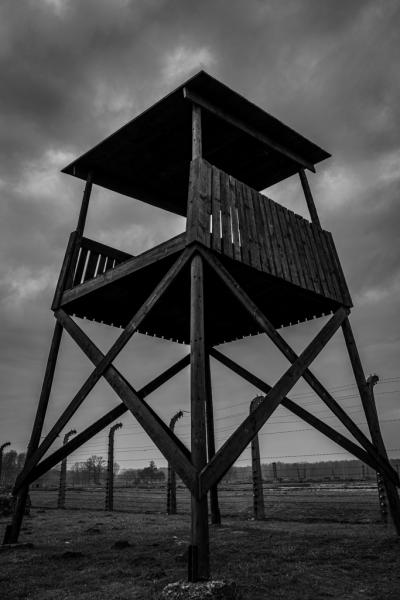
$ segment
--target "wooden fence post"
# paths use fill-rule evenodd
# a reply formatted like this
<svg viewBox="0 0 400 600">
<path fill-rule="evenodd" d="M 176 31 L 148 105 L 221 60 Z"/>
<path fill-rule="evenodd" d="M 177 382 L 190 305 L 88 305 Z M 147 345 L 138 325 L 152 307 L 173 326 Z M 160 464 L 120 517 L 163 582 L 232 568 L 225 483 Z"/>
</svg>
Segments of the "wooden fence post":
<svg viewBox="0 0 400 600">
<path fill-rule="evenodd" d="M 251 442 L 252 473 L 253 489 L 253 508 L 255 520 L 263 520 L 265 517 L 262 473 L 260 456 L 259 441 L 258 434 L 256 434 Z M 250 413 L 254 411 L 264 398 L 263 396 L 257 396 L 250 402 Z"/>
<path fill-rule="evenodd" d="M 122 423 L 118 423 L 109 429 L 108 446 L 108 452 L 107 473 L 106 488 L 105 511 L 113 511 L 114 503 L 114 434 L 116 430 L 122 427 Z"/>
<path fill-rule="evenodd" d="M 170 462 L 168 462 L 168 468 L 167 491 L 167 515 L 176 514 L 177 510 L 176 493 L 176 474 Z M 173 431 L 176 423 L 183 415 L 183 411 L 180 410 L 171 418 L 169 426 L 172 432 Z"/>
<path fill-rule="evenodd" d="M 67 456 L 61 461 L 60 477 L 59 482 L 58 499 L 57 508 L 61 509 L 65 508 L 66 481 L 67 471 Z M 63 441 L 64 446 L 68 441 L 71 436 L 77 434 L 76 430 L 72 430 L 65 434 Z"/>
<path fill-rule="evenodd" d="M 2 472 L 3 456 L 4 448 L 11 445 L 11 443 L 10 442 L 6 442 L 0 446 L 0 487 L 1 489 Z"/>
<path fill-rule="evenodd" d="M 277 466 L 275 461 L 274 463 L 273 461 L 272 465 L 273 469 L 273 480 L 274 482 L 278 482 Z"/>
</svg>

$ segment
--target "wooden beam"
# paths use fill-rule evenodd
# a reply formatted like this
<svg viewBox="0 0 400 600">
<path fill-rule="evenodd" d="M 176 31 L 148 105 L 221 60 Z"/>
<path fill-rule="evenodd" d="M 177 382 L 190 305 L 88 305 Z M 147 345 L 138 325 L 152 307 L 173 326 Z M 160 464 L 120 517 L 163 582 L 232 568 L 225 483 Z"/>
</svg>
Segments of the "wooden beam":
<svg viewBox="0 0 400 600">
<path fill-rule="evenodd" d="M 389 463 L 389 460 L 381 432 L 373 392 L 372 385 L 369 387 L 367 383 L 350 323 L 347 318 L 342 325 L 343 334 L 361 399 L 372 440 L 380 453 Z M 392 518 L 397 534 L 400 535 L 400 501 L 398 491 L 394 482 L 384 473 L 382 474 Z"/>
<path fill-rule="evenodd" d="M 281 401 L 281 405 L 308 424 L 315 428 L 324 435 L 373 469 L 377 470 L 377 462 L 362 448 L 338 432 L 287 397 Z M 210 354 L 218 361 L 266 394 L 269 393 L 272 387 L 256 376 L 251 373 L 228 357 L 215 349 L 211 349 Z"/>
<path fill-rule="evenodd" d="M 64 458 L 68 456 L 129 410 L 122 401 L 119 405 L 108 412 L 94 423 L 78 434 L 73 439 L 40 462 L 33 470 L 28 478 L 29 485 L 56 465 Z M 178 373 L 183 369 L 190 364 L 190 354 L 188 354 L 139 390 L 137 394 L 141 399 L 145 398 Z M 95 355 L 91 354 L 88 358 Z"/>
<path fill-rule="evenodd" d="M 245 123 L 239 118 L 218 107 L 198 94 L 185 87 L 183 91 L 185 98 L 201 107 L 247 134 L 261 142 L 270 148 L 289 158 L 303 168 L 307 168 L 311 171 L 315 172 L 314 165 L 269 137 L 262 133 L 258 130 Z"/>
<path fill-rule="evenodd" d="M 193 103 L 192 108 L 192 160 L 202 157 L 202 138 L 201 115 L 201 107 Z"/>
<path fill-rule="evenodd" d="M 30 470 L 37 464 L 75 413 L 90 392 L 107 369 L 125 346 L 132 336 L 171 283 L 187 262 L 194 249 L 187 249 L 182 253 L 156 287 L 145 302 L 139 309 L 107 353 L 99 362 L 96 367 L 69 404 L 57 421 L 42 443 L 32 456 L 21 474 L 21 478 L 25 477 Z M 65 327 L 68 322 L 66 319 L 67 315 L 60 309 L 56 314 L 57 319 L 63 322 Z M 90 339 L 86 335 L 82 342 L 82 349 L 90 343 Z"/>
<path fill-rule="evenodd" d="M 306 201 L 312 223 L 321 228 L 321 226 L 319 218 L 314 201 L 304 169 L 299 169 L 299 175 Z"/>
<path fill-rule="evenodd" d="M 91 172 L 89 172 L 87 178 L 85 186 L 79 215 L 78 222 L 76 230 L 79 235 L 82 236 L 84 231 L 87 216 L 89 201 L 91 196 L 93 176 Z"/>
<path fill-rule="evenodd" d="M 205 408 L 207 392 L 206 387 L 206 359 L 204 321 L 204 285 L 203 262 L 200 255 L 196 253 L 191 262 L 191 297 L 190 320 L 191 372 L 191 444 L 192 463 L 197 474 L 207 465 Z M 191 550 L 189 554 L 189 581 L 208 580 L 210 573 L 209 552 L 208 515 L 207 495 L 200 497 L 192 493 L 191 500 Z"/>
<path fill-rule="evenodd" d="M 331 318 L 284 374 L 266 396 L 264 400 L 242 423 L 219 450 L 214 457 L 202 471 L 200 475 L 200 495 L 205 494 L 209 488 L 220 480 L 272 414 L 285 396 L 293 387 L 308 367 L 319 354 L 340 326 L 347 314 L 343 308 L 339 308 Z"/>
<path fill-rule="evenodd" d="M 274 344 L 278 347 L 288 360 L 292 363 L 298 358 L 298 356 L 251 299 L 217 258 L 214 254 L 210 253 L 206 248 L 198 245 L 198 250 L 223 281 L 228 288 L 259 325 L 261 330 L 265 332 Z M 398 474 L 384 458 L 379 453 L 376 448 L 358 427 L 354 423 L 332 396 L 313 374 L 308 368 L 303 375 L 303 377 L 313 390 L 332 411 L 335 415 L 355 438 L 379 464 L 382 471 L 392 480 L 397 482 L 399 481 Z M 348 313 L 349 309 L 343 309 Z"/>
</svg>

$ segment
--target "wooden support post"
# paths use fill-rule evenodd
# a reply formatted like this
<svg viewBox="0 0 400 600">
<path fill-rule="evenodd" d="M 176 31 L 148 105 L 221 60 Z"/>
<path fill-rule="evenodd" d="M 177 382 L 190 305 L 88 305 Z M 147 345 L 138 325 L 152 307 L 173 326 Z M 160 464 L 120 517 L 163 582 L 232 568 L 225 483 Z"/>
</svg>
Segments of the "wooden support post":
<svg viewBox="0 0 400 600">
<path fill-rule="evenodd" d="M 6 442 L 0 446 L 0 487 L 1 489 L 2 479 L 2 473 L 3 457 L 3 453 L 5 448 L 11 445 L 11 443 L 10 442 Z"/>
<path fill-rule="evenodd" d="M 262 520 L 265 518 L 262 471 L 261 464 L 259 442 L 258 434 L 256 434 L 251 442 L 252 475 L 253 487 L 253 511 L 255 520 Z M 250 413 L 252 413 L 260 404 L 265 398 L 258 396 L 252 400 L 250 406 Z"/>
<path fill-rule="evenodd" d="M 167 491 L 167 514 L 176 514 L 177 510 L 176 495 L 176 474 L 171 462 L 168 462 L 168 468 Z M 179 411 L 171 418 L 170 422 L 169 427 L 173 433 L 176 422 L 183 416 L 183 411 Z"/>
<path fill-rule="evenodd" d="M 114 507 L 114 440 L 114 434 L 116 430 L 122 427 L 122 423 L 118 423 L 109 429 L 108 444 L 108 451 L 107 474 L 106 488 L 105 511 L 113 511 Z"/>
<path fill-rule="evenodd" d="M 202 156 L 202 139 L 201 116 L 201 109 L 198 105 L 193 103 L 192 106 L 192 159 L 201 158 Z"/>
<path fill-rule="evenodd" d="M 63 329 L 61 325 L 57 322 L 55 327 L 51 344 L 39 401 L 31 436 L 26 455 L 25 464 L 26 465 L 37 448 L 38 448 L 45 418 L 55 370 Z M 11 524 L 7 526 L 4 538 L 3 544 L 17 543 L 19 535 L 29 491 L 29 485 L 24 485 L 19 491 L 16 497 L 14 512 Z"/>
<path fill-rule="evenodd" d="M 58 496 L 58 501 L 57 506 L 60 510 L 65 508 L 66 484 L 67 468 L 67 456 L 62 461 L 61 465 L 60 474 Z M 76 434 L 76 430 L 72 430 L 65 434 L 63 441 L 63 445 L 67 444 L 70 437 Z"/>
<path fill-rule="evenodd" d="M 309 185 L 304 169 L 301 169 L 299 172 L 300 179 L 310 216 L 312 223 L 321 228 L 321 226 L 316 208 L 312 194 Z"/>
<path fill-rule="evenodd" d="M 204 297 L 203 264 L 201 256 L 195 255 L 191 262 L 191 298 L 190 321 L 191 369 L 191 451 L 193 465 L 198 474 L 207 464 L 206 444 L 205 406 L 206 400 L 206 361 L 204 329 Z M 189 564 L 188 569 L 189 581 L 193 582 L 208 579 L 210 574 L 209 567 L 209 543 L 207 493 L 200 497 L 192 492 L 191 503 L 192 507 L 191 522 L 191 544 L 189 552 Z"/>
<path fill-rule="evenodd" d="M 369 386 L 366 380 L 349 319 L 347 318 L 342 324 L 343 333 L 353 370 L 370 433 L 372 441 L 381 456 L 390 464 L 381 432 L 373 392 L 372 378 Z M 390 478 L 386 476 L 386 472 L 381 472 L 384 482 L 392 520 L 397 533 L 400 537 L 400 501 L 398 491 L 396 486 Z"/>
<path fill-rule="evenodd" d="M 215 443 L 214 422 L 213 409 L 212 386 L 210 363 L 210 356 L 208 352 L 206 354 L 206 420 L 207 438 L 207 442 L 208 460 L 211 460 L 215 454 Z M 221 524 L 221 517 L 218 496 L 218 488 L 216 484 L 210 488 L 210 504 L 211 520 L 212 524 L 219 525 Z"/>
</svg>

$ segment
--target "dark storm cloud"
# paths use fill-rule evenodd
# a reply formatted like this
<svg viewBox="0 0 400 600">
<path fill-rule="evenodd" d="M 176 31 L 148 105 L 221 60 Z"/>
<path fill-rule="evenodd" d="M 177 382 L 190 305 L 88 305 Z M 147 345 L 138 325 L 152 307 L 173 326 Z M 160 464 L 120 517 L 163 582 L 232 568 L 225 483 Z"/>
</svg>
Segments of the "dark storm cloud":
<svg viewBox="0 0 400 600">
<path fill-rule="evenodd" d="M 74 228 L 82 189 L 81 183 L 59 173 L 62 167 L 180 83 L 199 68 L 203 68 L 331 152 L 334 157 L 319 167 L 317 177 L 310 176 L 324 227 L 333 231 L 355 301 L 361 306 L 355 320 L 372 361 L 378 347 L 375 369 L 384 368 L 388 353 L 398 352 L 398 343 L 385 344 L 389 334 L 399 340 L 398 324 L 392 322 L 398 306 L 399 280 L 399 223 L 400 127 L 398 49 L 400 45 L 399 1 L 318 1 L 314 0 L 234 1 L 115 0 L 88 0 L 78 3 L 71 0 L 7 0 L 0 5 L 0 195 L 0 247 L 2 258 L 0 269 L 0 323 L 2 334 L 3 379 L 8 381 L 6 365 L 25 365 L 25 376 L 36 390 L 41 376 L 40 369 L 33 370 L 39 358 L 44 361 L 51 317 L 48 308 L 68 234 Z M 183 221 L 118 196 L 95 190 L 88 221 L 88 235 L 135 253 L 181 230 Z M 298 204 L 298 189 L 290 182 L 275 193 L 281 202 Z M 15 397 L 11 376 L 6 392 Z M 376 314 L 382 302 L 386 309 L 377 321 Z"/>
</svg>

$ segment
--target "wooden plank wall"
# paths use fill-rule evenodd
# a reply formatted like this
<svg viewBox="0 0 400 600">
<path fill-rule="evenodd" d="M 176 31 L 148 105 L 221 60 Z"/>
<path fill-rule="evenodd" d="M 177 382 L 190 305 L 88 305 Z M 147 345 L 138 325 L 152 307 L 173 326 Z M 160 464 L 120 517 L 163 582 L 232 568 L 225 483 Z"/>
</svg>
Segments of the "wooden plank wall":
<svg viewBox="0 0 400 600">
<path fill-rule="evenodd" d="M 89 280 L 103 273 L 107 270 L 112 269 L 118 264 L 132 258 L 130 254 L 117 250 L 84 237 L 82 239 L 76 264 L 73 268 L 74 272 L 71 288 Z"/>
<path fill-rule="evenodd" d="M 262 271 L 351 307 L 351 300 L 336 251 L 331 234 L 322 230 L 305 219 L 254 190 L 202 159 L 194 159 L 191 166 L 189 193 L 187 235 L 189 241 L 197 240 L 210 248 Z"/>
</svg>

